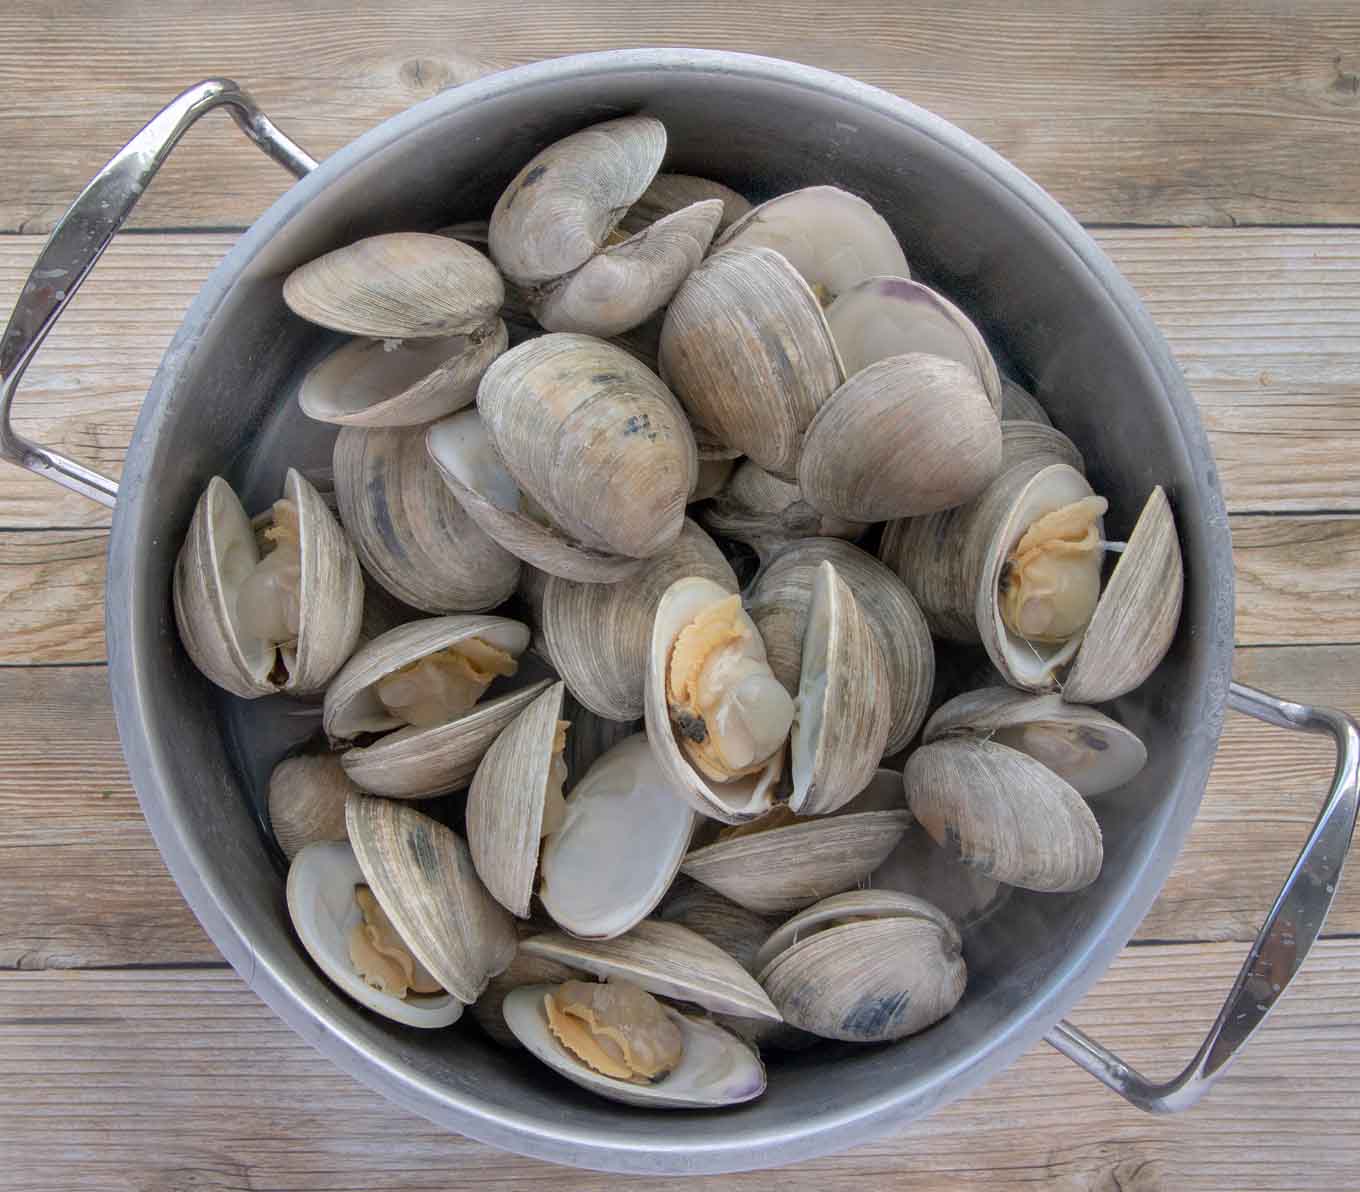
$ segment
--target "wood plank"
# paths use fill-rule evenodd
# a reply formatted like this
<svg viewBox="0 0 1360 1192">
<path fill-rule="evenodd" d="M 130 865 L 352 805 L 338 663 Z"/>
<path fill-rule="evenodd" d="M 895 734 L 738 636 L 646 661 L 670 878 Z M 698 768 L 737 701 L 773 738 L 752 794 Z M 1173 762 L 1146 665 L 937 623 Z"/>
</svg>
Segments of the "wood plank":
<svg viewBox="0 0 1360 1192">
<path fill-rule="evenodd" d="M 324 157 L 383 119 L 438 91 L 505 66 L 575 52 L 646 44 L 736 49 L 809 62 L 897 92 L 957 123 L 1010 157 L 1086 221 L 1192 224 L 1360 222 L 1360 160 L 1336 147 L 1360 128 L 1360 12 L 1345 0 L 1273 0 L 1248 7 L 1215 0 L 1188 8 L 1168 0 L 1128 7 L 1048 0 L 1022 8 L 995 0 L 960 8 L 944 0 L 920 2 L 904 21 L 876 0 L 846 0 L 830 20 L 825 5 L 764 0 L 737 7 L 714 0 L 622 5 L 600 0 L 508 10 L 494 0 L 416 1 L 392 12 L 361 1 L 282 11 L 263 0 L 223 7 L 196 0 L 166 23 L 146 0 L 86 1 L 46 8 L 41 18 L 16 24 L 0 49 L 0 78 L 10 91 L 0 126 L 0 159 L 16 164 L 0 187 L 0 230 L 46 230 L 111 153 L 183 86 L 207 75 L 230 73 L 250 86 L 270 114 L 317 157 Z M 181 146 L 137 214 L 142 227 L 245 226 L 284 189 L 286 179 L 217 115 Z M 83 64 L 74 88 L 68 65 L 73 53 Z"/>
<path fill-rule="evenodd" d="M 103 592 L 108 531 L 94 527 L 86 530 L 14 531 L 0 532 L 0 618 L 6 630 L 0 639 L 0 664 L 103 662 L 106 655 L 103 628 Z"/>
<path fill-rule="evenodd" d="M 0 974 L 0 1080 L 24 1095 L 0 1100 L 0 1135 L 9 1141 L 3 1183 L 14 1188 L 300 1189 L 496 1187 L 514 1192 L 565 1178 L 539 1162 L 515 1158 L 439 1130 L 386 1102 L 340 1073 L 289 1031 L 229 971 Z M 770 1172 L 690 1180 L 687 1188 L 762 1192 L 793 1188 L 848 1192 L 871 1188 L 1010 1189 L 1045 1185 L 1066 1189 L 1288 1189 L 1307 1179 L 1318 1187 L 1348 1187 L 1360 1162 L 1360 1104 L 1352 1094 L 1360 1069 L 1360 1029 L 1354 1012 L 1360 941 L 1323 941 L 1268 1025 L 1210 1097 L 1188 1117 L 1152 1118 L 1140 1115 L 1042 1043 L 984 1088 L 901 1132 L 840 1155 Z M 1192 1053 L 1241 961 L 1240 945 L 1134 948 L 1121 957 L 1073 1017 L 1081 1026 L 1151 1071 L 1167 1071 Z M 566 1179 L 582 1191 L 669 1187 L 661 1180 L 576 1173 Z"/>
</svg>

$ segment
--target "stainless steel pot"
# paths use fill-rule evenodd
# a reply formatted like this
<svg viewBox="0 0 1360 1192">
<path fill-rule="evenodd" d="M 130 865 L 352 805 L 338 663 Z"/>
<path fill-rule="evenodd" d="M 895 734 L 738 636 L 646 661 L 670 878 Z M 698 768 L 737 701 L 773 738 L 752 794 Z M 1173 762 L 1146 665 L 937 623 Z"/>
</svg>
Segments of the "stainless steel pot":
<svg viewBox="0 0 1360 1192">
<path fill-rule="evenodd" d="M 225 957 L 278 1014 L 346 1071 L 431 1121 L 513 1151 L 583 1167 L 642 1172 L 716 1172 L 775 1165 L 844 1148 L 909 1122 L 977 1086 L 1043 1037 L 1142 1109 L 1178 1111 L 1202 1095 L 1285 990 L 1320 929 L 1356 819 L 1360 736 L 1349 717 L 1230 685 L 1233 597 L 1230 533 L 1210 449 L 1172 356 L 1134 293 L 1079 225 L 1033 182 L 976 140 L 908 102 L 844 78 L 789 63 L 728 53 L 639 50 L 571 57 L 508 71 L 439 95 L 384 123 L 318 166 L 272 125 L 234 83 L 213 79 L 187 91 L 155 118 L 78 197 L 37 263 L 0 346 L 0 455 L 115 508 L 106 609 L 111 681 L 122 742 L 146 817 L 184 895 Z M 1097 490 L 1110 496 L 1118 533 L 1155 482 L 1170 493 L 1182 533 L 1187 578 L 1183 626 L 1171 654 L 1149 684 L 1118 702 L 1117 715 L 1146 740 L 1152 761 L 1134 784 L 1096 807 L 1107 842 L 1104 870 L 1096 885 L 1069 897 L 1020 894 L 966 941 L 972 982 L 958 1010 L 931 1031 L 889 1047 L 819 1049 L 773 1065 L 763 1100 L 723 1113 L 650 1114 L 582 1096 L 467 1028 L 430 1037 L 374 1018 L 334 992 L 294 944 L 284 905 L 282 876 L 258 823 L 263 776 L 279 751 L 277 703 L 240 704 L 209 687 L 179 650 L 170 607 L 171 569 L 197 495 L 212 473 L 226 473 L 253 509 L 275 496 L 288 462 L 325 471 L 334 432 L 303 419 L 291 397 L 301 373 L 334 340 L 284 311 L 280 281 L 293 266 L 368 233 L 429 227 L 486 213 L 515 168 L 545 143 L 590 122 L 642 108 L 664 119 L 671 137 L 670 167 L 715 177 L 755 197 L 830 181 L 866 196 L 893 224 L 921 275 L 951 293 L 977 318 L 1000 354 L 1034 380 L 1055 421 L 1083 447 Z M 1146 1080 L 1060 1018 L 1097 981 L 1151 905 L 1192 825 L 1228 705 L 1273 723 L 1336 738 L 1338 769 L 1322 813 L 1204 1046 L 1181 1075 L 1163 1085 Z M 225 105 L 249 137 L 300 179 L 242 238 L 202 288 L 166 355 L 141 414 L 120 485 L 11 432 L 8 413 L 26 365 L 179 136 L 205 111 Z"/>
</svg>

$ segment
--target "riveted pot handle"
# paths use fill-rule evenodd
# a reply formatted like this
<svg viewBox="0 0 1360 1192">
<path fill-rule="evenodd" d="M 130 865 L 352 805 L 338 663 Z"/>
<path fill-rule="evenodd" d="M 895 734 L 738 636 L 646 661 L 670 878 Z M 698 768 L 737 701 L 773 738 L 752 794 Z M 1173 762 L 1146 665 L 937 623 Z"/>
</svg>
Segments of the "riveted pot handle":
<svg viewBox="0 0 1360 1192">
<path fill-rule="evenodd" d="M 1231 684 L 1229 706 L 1275 725 L 1334 737 L 1338 756 L 1332 786 L 1315 824 L 1206 1039 L 1189 1065 L 1176 1077 L 1162 1084 L 1150 1081 L 1070 1023 L 1063 1020 L 1045 1037 L 1051 1045 L 1139 1108 L 1153 1113 L 1176 1113 L 1191 1107 L 1205 1094 L 1263 1022 L 1303 964 L 1321 929 L 1338 887 L 1344 860 L 1355 828 L 1360 790 L 1360 727 L 1351 717 L 1337 710 L 1287 702 L 1241 684 Z"/>
<path fill-rule="evenodd" d="M 318 164 L 259 111 L 252 98 L 232 80 L 208 79 L 183 92 L 145 125 L 143 129 L 107 163 L 78 196 L 52 232 L 19 297 L 0 344 L 0 456 L 102 504 L 113 507 L 118 483 L 53 450 L 16 435 L 11 426 L 11 407 L 21 379 L 43 341 L 137 203 L 143 191 L 186 130 L 205 113 L 225 105 L 243 132 L 274 160 L 300 178 Z"/>
</svg>

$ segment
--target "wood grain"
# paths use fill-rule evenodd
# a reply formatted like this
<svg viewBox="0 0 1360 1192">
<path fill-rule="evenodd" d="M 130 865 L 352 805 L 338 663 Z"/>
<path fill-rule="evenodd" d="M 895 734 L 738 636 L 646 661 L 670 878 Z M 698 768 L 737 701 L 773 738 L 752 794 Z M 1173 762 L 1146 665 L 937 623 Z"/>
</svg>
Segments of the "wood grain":
<svg viewBox="0 0 1360 1192">
<path fill-rule="evenodd" d="M 324 157 L 387 117 L 439 91 L 505 66 L 568 53 L 640 45 L 735 49 L 777 56 L 828 68 L 894 91 L 950 119 L 1012 159 L 1085 221 L 1172 224 L 1360 222 L 1360 159 L 1340 149 L 1360 128 L 1360 12 L 1346 0 L 1273 0 L 1249 6 L 1214 0 L 1189 7 L 1167 0 L 1130 6 L 1047 0 L 1021 7 L 995 0 L 963 6 L 928 0 L 903 13 L 876 0 L 848 0 L 832 9 L 810 2 L 679 0 L 661 6 L 600 0 L 506 6 L 493 0 L 416 1 L 395 9 L 357 1 L 282 9 L 264 0 L 222 6 L 201 0 L 177 6 L 173 22 L 153 0 L 85 1 L 42 7 L 40 18 L 14 23 L 0 49 L 0 76 L 10 91 L 0 125 L 0 159 L 13 164 L 0 184 L 0 229 L 46 230 L 105 160 L 181 88 L 207 75 L 231 74 L 250 87 L 272 117 L 317 157 Z M 135 218 L 144 227 L 246 226 L 284 189 L 287 180 L 219 114 L 195 129 L 156 182 Z"/>
<path fill-rule="evenodd" d="M 290 1032 L 230 971 L 0 973 L 0 1082 L 24 1095 L 0 1099 L 0 1137 L 9 1140 L 0 1185 L 38 1192 L 78 1185 L 84 1189 L 436 1189 L 489 1186 L 514 1192 L 557 1183 L 583 1191 L 675 1187 L 671 1181 L 560 1172 L 439 1131 L 351 1081 Z M 887 1188 L 1162 1190 L 1297 1188 L 1304 1177 L 1317 1187 L 1349 1187 L 1360 1159 L 1360 1104 L 1353 1094 L 1360 1057 L 1354 978 L 1360 967 L 1360 941 L 1323 941 L 1262 1032 L 1207 1101 L 1184 1118 L 1150 1118 L 1139 1114 L 1043 1044 L 980 1090 L 891 1137 L 784 1170 L 690 1180 L 685 1188 L 763 1192 L 802 1186 L 832 1192 Z M 1073 1016 L 1078 1024 L 1149 1071 L 1169 1071 L 1192 1054 L 1241 962 L 1240 945 L 1147 946 L 1126 951 Z"/>
</svg>

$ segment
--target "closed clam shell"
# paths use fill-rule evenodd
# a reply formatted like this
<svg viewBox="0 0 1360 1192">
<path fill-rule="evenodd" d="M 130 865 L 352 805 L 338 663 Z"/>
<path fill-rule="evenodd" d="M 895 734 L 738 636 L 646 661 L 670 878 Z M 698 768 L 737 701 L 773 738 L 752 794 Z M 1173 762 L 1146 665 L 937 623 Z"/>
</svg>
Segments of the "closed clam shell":
<svg viewBox="0 0 1360 1192">
<path fill-rule="evenodd" d="M 542 596 L 542 632 L 553 665 L 575 698 L 598 715 L 614 720 L 631 721 L 643 716 L 645 675 L 656 608 L 664 593 L 676 579 L 691 575 L 709 578 L 731 593 L 738 590 L 737 578 L 715 543 L 695 524 L 687 519 L 676 542 L 649 560 L 643 571 L 614 584 L 581 583 L 555 576 L 548 581 Z"/>
<path fill-rule="evenodd" d="M 1104 589 L 1063 685 L 1063 698 L 1073 702 L 1106 702 L 1138 687 L 1152 674 L 1170 647 L 1179 623 L 1184 589 L 1183 563 L 1174 517 L 1162 486 L 1154 487 Z"/>
<path fill-rule="evenodd" d="M 498 359 L 484 375 L 478 394 L 478 411 L 497 454 L 520 486 L 540 504 L 556 527 L 588 549 L 639 558 L 653 556 L 677 539 L 697 470 L 697 454 L 692 434 L 678 402 L 655 375 L 622 350 L 588 336 L 556 332 L 522 343 Z"/>
<path fill-rule="evenodd" d="M 477 410 L 465 410 L 431 425 L 426 434 L 427 449 L 445 482 L 466 513 L 490 539 L 537 570 L 586 583 L 615 583 L 645 567 L 646 560 L 585 548 L 553 526 L 528 514 L 522 491 L 494 449 Z"/>
<path fill-rule="evenodd" d="M 923 284 L 902 277 L 878 276 L 869 278 L 839 295 L 826 310 L 826 317 L 849 377 L 878 360 L 910 353 L 927 353 L 959 362 L 973 371 L 998 415 L 1002 417 L 1003 384 L 994 361 L 980 332 L 968 317 L 948 299 Z"/>
<path fill-rule="evenodd" d="M 1051 892 L 1068 892 L 1084 888 L 1097 878 L 1104 858 L 1100 828 L 1082 797 L 1055 773 L 1031 757 L 990 740 L 941 739 L 917 749 L 907 760 L 903 778 L 909 808 L 938 844 L 987 876 L 1020 888 Z"/>
<path fill-rule="evenodd" d="M 333 251 L 295 269 L 283 284 L 283 299 L 293 312 L 312 322 L 339 331 L 381 339 L 440 337 L 476 333 L 494 320 L 505 296 L 500 274 L 485 256 L 457 240 L 427 233 L 394 233 L 369 237 Z"/>
<path fill-rule="evenodd" d="M 712 1012 L 779 1021 L 779 1013 L 756 981 L 728 954 L 699 935 L 675 923 L 646 918 L 625 935 L 605 940 L 584 940 L 558 933 L 548 933 L 521 941 L 523 952 L 553 959 L 606 980 L 611 978 L 629 980 L 656 996 L 692 1003 Z"/>
<path fill-rule="evenodd" d="M 573 273 L 545 286 L 534 306 L 538 322 L 548 331 L 573 331 L 608 338 L 638 326 L 668 303 L 681 283 L 699 265 L 713 237 L 724 207 L 719 200 L 705 200 L 666 216 L 619 243 L 598 253 Z"/>
<path fill-rule="evenodd" d="M 505 324 L 496 318 L 472 334 L 440 338 L 393 341 L 359 338 L 341 346 L 309 371 L 299 387 L 298 402 L 304 413 L 315 420 L 343 425 L 372 426 L 422 425 L 472 403 L 482 374 L 509 343 Z"/>
<path fill-rule="evenodd" d="M 792 939 L 763 966 L 759 977 L 789 1023 L 823 1037 L 852 1042 L 878 1042 L 901 1038 L 927 1028 L 950 1012 L 962 996 L 967 977 L 958 930 L 942 913 L 920 900 L 909 900 L 916 905 L 893 912 L 884 906 L 856 910 L 853 898 L 830 908 L 824 902 L 799 916 L 772 940 Z M 888 892 L 864 891 L 864 895 L 881 897 Z"/>
<path fill-rule="evenodd" d="M 681 173 L 659 173 L 623 218 L 618 227 L 618 231 L 631 235 L 669 215 L 704 200 L 717 200 L 723 205 L 718 224 L 718 231 L 724 230 L 751 209 L 750 202 L 731 188 L 710 179 Z"/>
<path fill-rule="evenodd" d="M 338 511 L 366 570 L 394 596 L 412 606 L 431 613 L 470 612 L 492 608 L 510 596 L 518 577 L 520 562 L 481 531 L 449 491 L 426 449 L 424 428 L 342 428 L 332 455 Z"/>
<path fill-rule="evenodd" d="M 286 758 L 275 766 L 270 776 L 267 795 L 270 827 L 280 848 L 290 860 L 309 844 L 320 841 L 345 840 L 345 799 L 356 787 L 346 775 L 337 754 L 315 754 Z"/>
<path fill-rule="evenodd" d="M 923 732 L 924 743 L 947 737 L 984 738 L 1013 748 L 1041 761 L 1087 798 L 1119 788 L 1132 779 L 1146 765 L 1147 749 L 1135 733 L 1093 708 L 1069 702 L 1060 694 L 1033 695 L 1007 687 L 992 687 L 962 694 L 942 706 L 928 721 Z"/>
<path fill-rule="evenodd" d="M 464 1003 L 472 1003 L 480 996 L 490 978 L 506 968 L 515 954 L 516 936 L 511 915 L 490 896 L 477 877 L 465 842 L 451 830 L 405 804 L 360 794 L 350 795 L 346 813 L 349 839 L 370 889 L 411 951 L 443 987 Z"/>
<path fill-rule="evenodd" d="M 789 799 L 790 809 L 799 814 L 824 815 L 844 805 L 868 785 L 883 756 L 891 725 L 891 691 L 883 650 L 853 595 L 830 561 L 822 561 L 815 579 L 803 644 L 797 711 L 790 737 L 793 790 Z"/>
<path fill-rule="evenodd" d="M 641 197 L 658 171 L 666 149 L 666 130 L 660 121 L 650 116 L 632 115 L 594 125 L 550 144 L 523 166 L 500 197 L 491 215 L 488 240 L 492 258 L 508 278 L 525 287 L 548 282 L 580 267 L 596 254 L 626 211 Z"/>
<path fill-rule="evenodd" d="M 798 471 L 798 482 L 805 499 L 823 513 L 862 522 L 917 516 L 956 506 L 979 494 L 1003 466 L 1000 422 L 978 378 L 969 367 L 939 356 L 915 353 L 878 360 L 851 376 L 819 409 L 806 430 Z"/>
<path fill-rule="evenodd" d="M 292 468 L 287 471 L 283 495 L 297 511 L 301 569 L 299 584 L 299 622 L 296 642 L 284 647 L 245 635 L 239 628 L 236 603 L 239 591 L 260 557 L 252 525 L 234 492 L 222 477 L 212 478 L 199 501 L 176 563 L 173 584 L 173 605 L 181 642 L 199 670 L 220 687 L 246 699 L 282 691 L 303 695 L 321 690 L 353 650 L 358 641 L 363 611 L 363 582 L 355 550 L 314 487 Z"/>
<path fill-rule="evenodd" d="M 889 225 L 865 200 L 834 186 L 814 186 L 782 194 L 756 207 L 730 227 L 718 241 L 718 250 L 759 247 L 776 250 L 786 257 L 823 301 L 829 301 L 873 275 L 889 274 L 903 278 L 911 277 L 907 261 Z"/>
<path fill-rule="evenodd" d="M 1051 425 L 1051 420 L 1039 401 L 1024 388 L 1008 378 L 1002 378 L 1001 383 L 1002 396 L 1000 414 L 1003 421 L 1023 421 L 1046 425 Z"/>
<path fill-rule="evenodd" d="M 713 255 L 689 276 L 670 303 L 663 325 L 659 353 L 661 373 L 691 417 L 721 442 L 746 455 L 777 476 L 792 481 L 797 477 L 803 434 L 818 409 L 843 380 L 842 367 L 817 299 L 790 263 L 770 248 L 739 248 Z"/>
<path fill-rule="evenodd" d="M 895 753 L 906 747 L 925 718 L 935 673 L 934 650 L 926 622 L 910 592 L 898 577 L 867 552 L 837 539 L 809 538 L 789 545 L 772 558 L 758 574 L 748 593 L 748 609 L 764 640 L 771 668 L 790 693 L 797 694 L 809 606 L 818 565 L 829 559 L 853 592 L 860 609 L 874 630 L 887 668 L 890 693 L 890 728 L 885 753 Z"/>
<path fill-rule="evenodd" d="M 580 974 L 568 966 L 558 962 L 517 951 L 509 966 L 501 973 L 492 977 L 482 995 L 469 1008 L 469 1013 L 481 1029 L 497 1043 L 509 1049 L 523 1046 L 506 1025 L 503 1015 L 504 1000 L 514 990 L 528 985 L 557 984 L 580 978 Z"/>
</svg>

